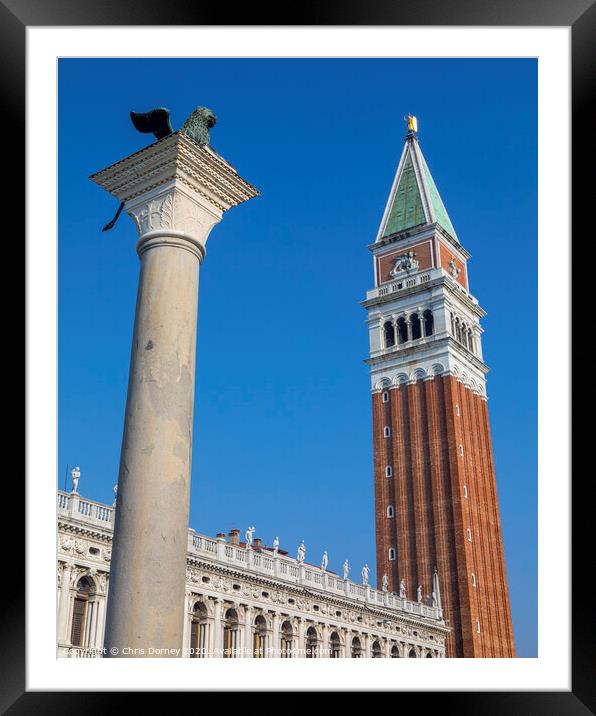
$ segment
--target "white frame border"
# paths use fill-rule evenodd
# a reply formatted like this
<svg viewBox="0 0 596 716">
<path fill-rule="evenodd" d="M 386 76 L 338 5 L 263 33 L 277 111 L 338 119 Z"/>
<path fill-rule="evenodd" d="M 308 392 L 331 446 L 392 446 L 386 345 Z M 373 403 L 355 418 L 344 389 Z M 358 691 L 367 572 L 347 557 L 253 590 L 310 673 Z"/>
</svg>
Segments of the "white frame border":
<svg viewBox="0 0 596 716">
<path fill-rule="evenodd" d="M 97 690 L 280 689 L 525 690 L 570 690 L 570 521 L 569 350 L 550 350 L 548 325 L 567 326 L 570 307 L 570 28 L 438 27 L 302 27 L 232 28 L 92 27 L 45 28 L 29 27 L 27 31 L 27 254 L 28 426 L 26 491 L 27 497 L 27 660 L 26 690 Z M 534 659 L 498 660 L 400 660 L 398 672 L 394 660 L 269 660 L 266 671 L 255 660 L 201 660 L 200 673 L 195 660 L 57 659 L 55 626 L 46 609 L 34 609 L 33 600 L 40 600 L 40 589 L 31 585 L 48 585 L 43 603 L 55 603 L 56 543 L 47 537 L 55 533 L 55 497 L 57 461 L 57 303 L 48 298 L 57 296 L 57 117 L 47 109 L 57 105 L 57 57 L 105 57 L 106 46 L 117 57 L 156 57 L 151 48 L 160 47 L 162 57 L 196 57 L 191 48 L 201 47 L 203 57 L 539 57 L 539 474 L 539 657 Z M 548 376 L 558 376 L 555 391 Z"/>
</svg>

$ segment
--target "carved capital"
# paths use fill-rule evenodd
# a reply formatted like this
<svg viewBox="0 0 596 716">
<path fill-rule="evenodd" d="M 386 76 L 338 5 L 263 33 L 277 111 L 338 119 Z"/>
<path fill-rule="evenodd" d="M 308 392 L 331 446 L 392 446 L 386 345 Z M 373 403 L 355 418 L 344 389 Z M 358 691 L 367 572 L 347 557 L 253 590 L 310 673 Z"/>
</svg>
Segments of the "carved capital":
<svg viewBox="0 0 596 716">
<path fill-rule="evenodd" d="M 195 192 L 175 182 L 170 183 L 133 200 L 126 204 L 126 211 L 133 220 L 137 229 L 139 240 L 137 244 L 137 251 L 140 255 L 149 248 L 156 245 L 168 245 L 189 250 L 196 254 L 201 261 L 205 252 L 205 244 L 213 226 L 221 220 L 222 212 Z"/>
<path fill-rule="evenodd" d="M 221 218 L 223 212 L 258 195 L 259 191 L 239 176 L 235 169 L 209 146 L 201 146 L 181 132 L 176 132 L 93 175 L 91 179 L 125 204 L 125 209 L 137 226 L 141 248 L 137 243 L 137 251 L 146 250 L 156 243 L 147 244 L 148 240 L 170 237 L 174 241 L 166 241 L 156 245 L 170 244 L 175 247 L 193 251 L 200 259 L 204 253 L 204 245 L 211 229 Z"/>
</svg>

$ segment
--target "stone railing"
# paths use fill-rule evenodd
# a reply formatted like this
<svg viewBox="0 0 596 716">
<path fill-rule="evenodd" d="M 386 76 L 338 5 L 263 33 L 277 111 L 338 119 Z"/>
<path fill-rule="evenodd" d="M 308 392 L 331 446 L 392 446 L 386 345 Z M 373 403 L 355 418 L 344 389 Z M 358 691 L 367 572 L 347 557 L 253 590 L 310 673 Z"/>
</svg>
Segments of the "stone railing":
<svg viewBox="0 0 596 716">
<path fill-rule="evenodd" d="M 396 594 L 377 590 L 368 585 L 360 584 L 341 578 L 335 574 L 305 563 L 298 563 L 296 559 L 283 555 L 274 556 L 272 551 L 249 549 L 243 546 L 231 544 L 224 537 L 212 538 L 200 534 L 189 528 L 187 549 L 189 557 L 203 557 L 228 566 L 237 568 L 292 584 L 302 586 L 334 596 L 345 597 L 354 601 L 440 621 L 443 617 L 441 609 L 400 597 Z M 114 508 L 101 503 L 82 498 L 78 493 L 67 493 L 59 490 L 57 499 L 58 515 L 68 517 L 113 531 Z"/>
<path fill-rule="evenodd" d="M 205 557 L 224 564 L 285 582 L 305 587 L 339 597 L 345 597 L 357 602 L 403 612 L 439 621 L 443 620 L 442 609 L 406 599 L 394 594 L 377 590 L 368 585 L 360 584 L 341 578 L 334 574 L 304 563 L 298 563 L 295 559 L 266 551 L 259 551 L 228 543 L 223 537 L 216 539 L 206 537 L 197 533 L 192 528 L 189 532 L 188 547 L 189 556 Z"/>
<path fill-rule="evenodd" d="M 404 274 L 402 277 L 396 278 L 389 282 L 384 283 L 368 291 L 366 295 L 366 301 L 378 298 L 392 295 L 419 285 L 423 285 L 438 278 L 443 278 L 447 279 L 448 284 L 455 288 L 474 304 L 478 306 L 478 300 L 473 296 L 443 268 L 435 268 L 411 275 Z"/>
<path fill-rule="evenodd" d="M 427 283 L 436 278 L 446 275 L 442 269 L 431 269 L 431 270 L 412 275 L 404 275 L 403 277 L 397 278 L 388 283 L 384 283 L 379 286 L 368 291 L 366 295 L 366 300 L 387 296 L 419 285 Z"/>
<path fill-rule="evenodd" d="M 79 494 L 73 492 L 69 493 L 58 491 L 57 503 L 58 515 L 62 515 L 70 517 L 74 519 L 81 520 L 97 525 L 113 529 L 114 508 L 101 503 L 82 498 Z"/>
</svg>

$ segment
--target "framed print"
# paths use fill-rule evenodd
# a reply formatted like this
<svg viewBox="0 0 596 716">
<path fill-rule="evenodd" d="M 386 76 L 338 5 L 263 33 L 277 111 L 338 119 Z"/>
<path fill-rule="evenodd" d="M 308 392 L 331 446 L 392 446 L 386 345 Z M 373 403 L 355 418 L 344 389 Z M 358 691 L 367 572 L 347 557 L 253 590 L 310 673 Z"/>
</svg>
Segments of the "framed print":
<svg viewBox="0 0 596 716">
<path fill-rule="evenodd" d="M 93 4 L 3 2 L 7 135 L 26 139 L 27 391 L 26 547 L 10 574 L 25 570 L 25 592 L 15 578 L 4 634 L 4 706 L 14 714 L 36 708 L 75 708 L 89 690 L 104 708 L 114 691 L 375 690 L 413 691 L 465 712 L 584 713 L 594 709 L 586 590 L 571 591 L 570 357 L 571 129 L 575 135 L 573 173 L 588 162 L 576 139 L 585 135 L 593 69 L 594 6 L 587 2 L 552 8 L 464 3 L 330 8 L 288 19 L 240 12 L 234 25 L 221 24 L 219 7 L 189 13 L 184 4 L 104 7 Z M 575 504 L 575 560 L 587 538 L 582 504 Z M 588 206 L 586 181 L 574 181 L 576 218 Z"/>
</svg>

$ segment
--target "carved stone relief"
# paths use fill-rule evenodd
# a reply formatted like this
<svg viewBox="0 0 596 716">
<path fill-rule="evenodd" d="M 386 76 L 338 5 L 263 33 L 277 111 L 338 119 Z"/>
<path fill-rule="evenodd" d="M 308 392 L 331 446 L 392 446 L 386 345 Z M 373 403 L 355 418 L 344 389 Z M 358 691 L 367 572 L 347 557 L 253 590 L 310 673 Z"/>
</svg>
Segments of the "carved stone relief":
<svg viewBox="0 0 596 716">
<path fill-rule="evenodd" d="M 184 233 L 205 241 L 211 228 L 217 223 L 218 219 L 205 208 L 184 193 L 174 188 L 167 193 L 154 198 L 145 203 L 128 207 L 127 211 L 135 223 L 139 236 L 142 236 L 149 232 L 170 230 Z"/>
</svg>

